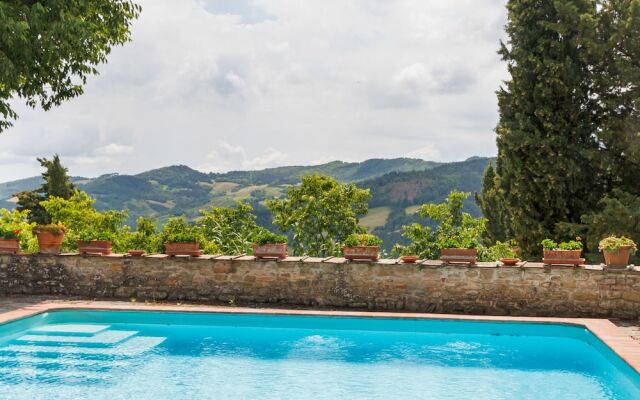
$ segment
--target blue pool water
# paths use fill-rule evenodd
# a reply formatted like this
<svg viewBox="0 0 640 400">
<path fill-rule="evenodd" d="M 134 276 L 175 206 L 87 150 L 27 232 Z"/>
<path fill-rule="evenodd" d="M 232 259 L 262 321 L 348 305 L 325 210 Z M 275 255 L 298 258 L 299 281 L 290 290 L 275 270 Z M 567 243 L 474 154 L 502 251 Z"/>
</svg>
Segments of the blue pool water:
<svg viewBox="0 0 640 400">
<path fill-rule="evenodd" d="M 606 399 L 640 399 L 640 376 L 588 331 L 580 327 L 543 324 L 470 322 L 437 320 L 369 319 L 334 317 L 274 316 L 218 314 L 84 311 L 59 311 L 39 315 L 0 326 L 0 399 L 7 399 L 233 399 L 517 399 L 591 400 Z"/>
</svg>

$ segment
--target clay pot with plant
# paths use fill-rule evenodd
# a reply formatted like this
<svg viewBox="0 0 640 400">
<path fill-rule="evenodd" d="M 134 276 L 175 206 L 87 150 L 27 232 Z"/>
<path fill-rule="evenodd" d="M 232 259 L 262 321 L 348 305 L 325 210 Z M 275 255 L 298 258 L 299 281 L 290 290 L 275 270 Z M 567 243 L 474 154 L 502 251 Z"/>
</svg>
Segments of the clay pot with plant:
<svg viewBox="0 0 640 400">
<path fill-rule="evenodd" d="M 259 234 L 257 236 L 252 246 L 252 251 L 254 256 L 259 259 L 272 258 L 279 259 L 283 259 L 287 257 L 288 246 L 287 245 L 287 237 L 284 235 L 276 234 L 265 230 Z"/>
<path fill-rule="evenodd" d="M 628 267 L 630 255 L 635 254 L 637 247 L 636 243 L 631 239 L 623 236 L 619 237 L 615 236 L 610 236 L 599 241 L 599 250 L 603 252 L 607 267 L 613 269 L 623 269 Z"/>
<path fill-rule="evenodd" d="M 516 266 L 520 260 L 517 253 L 514 249 L 516 241 L 510 240 L 505 242 L 497 241 L 492 246 L 480 246 L 478 249 L 478 260 L 485 262 L 495 262 L 499 261 L 503 266 Z"/>
<path fill-rule="evenodd" d="M 576 240 L 572 240 L 565 242 L 558 243 L 550 239 L 546 239 L 541 242 L 543 249 L 543 263 L 547 265 L 572 265 L 576 266 L 584 263 L 585 259 L 581 257 L 583 245 L 579 236 Z"/>
<path fill-rule="evenodd" d="M 354 233 L 348 236 L 342 243 L 343 246 L 342 250 L 345 258 L 349 260 L 362 260 L 377 261 L 379 257 L 380 245 L 382 244 L 382 240 L 375 235 L 363 233 L 363 234 Z"/>
<path fill-rule="evenodd" d="M 112 246 L 111 240 L 113 236 L 111 233 L 107 232 L 88 230 L 78 235 L 77 245 L 79 254 L 86 254 L 107 255 L 111 254 Z"/>
<path fill-rule="evenodd" d="M 419 257 L 416 255 L 412 246 L 407 246 L 396 244 L 392 250 L 392 254 L 397 254 L 402 262 L 402 263 L 411 264 L 417 261 Z"/>
<path fill-rule="evenodd" d="M 170 256 L 192 256 L 197 257 L 202 255 L 202 252 L 199 247 L 198 236 L 195 228 L 180 217 L 173 217 L 175 218 L 170 218 L 164 226 L 161 234 L 166 254 Z"/>
<path fill-rule="evenodd" d="M 441 245 L 440 254 L 440 260 L 447 264 L 463 264 L 474 265 L 477 263 L 478 247 L 479 244 L 477 239 L 473 232 L 469 231 L 469 234 L 462 232 L 454 234 L 446 238 Z"/>
<path fill-rule="evenodd" d="M 0 226 L 0 254 L 17 254 L 20 250 L 20 241 L 19 236 L 21 231 L 16 229 L 12 229 L 5 227 Z"/>
<path fill-rule="evenodd" d="M 43 254 L 59 254 L 67 229 L 64 225 L 53 223 L 55 224 L 39 225 L 33 230 L 36 234 L 39 247 L 39 252 Z"/>
</svg>

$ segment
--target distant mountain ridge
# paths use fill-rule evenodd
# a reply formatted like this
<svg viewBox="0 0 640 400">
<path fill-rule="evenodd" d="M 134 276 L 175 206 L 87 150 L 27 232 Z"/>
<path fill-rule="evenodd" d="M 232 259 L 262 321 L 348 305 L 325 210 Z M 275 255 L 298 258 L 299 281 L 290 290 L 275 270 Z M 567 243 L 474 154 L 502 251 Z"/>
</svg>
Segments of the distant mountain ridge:
<svg viewBox="0 0 640 400">
<path fill-rule="evenodd" d="M 232 206 L 238 199 L 252 204 L 261 224 L 271 227 L 270 215 L 263 203 L 265 199 L 281 196 L 285 193 L 287 185 L 298 183 L 301 176 L 307 173 L 318 173 L 330 175 L 343 182 L 355 182 L 358 186 L 371 189 L 373 197 L 370 203 L 371 213 L 361 221 L 367 227 L 384 238 L 386 244 L 399 238 L 400 225 L 416 220 L 410 211 L 423 202 L 442 201 L 450 190 L 480 191 L 483 171 L 492 158 L 474 157 L 462 162 L 443 163 L 407 158 L 385 159 L 372 159 L 361 162 L 345 162 L 337 161 L 311 166 L 291 166 L 271 168 L 255 171 L 234 171 L 223 173 L 204 173 L 183 165 L 169 166 L 133 175 L 107 174 L 94 178 L 72 177 L 75 184 L 96 199 L 96 206 L 100 209 L 129 209 L 131 225 L 139 215 L 154 217 L 162 221 L 171 216 L 184 215 L 191 219 L 197 217 L 200 210 L 209 206 Z M 8 201 L 15 192 L 36 189 L 42 183 L 39 176 L 0 184 L 0 207 L 12 208 L 14 204 Z M 469 201 L 469 210 L 476 215 L 480 212 L 473 202 Z"/>
</svg>

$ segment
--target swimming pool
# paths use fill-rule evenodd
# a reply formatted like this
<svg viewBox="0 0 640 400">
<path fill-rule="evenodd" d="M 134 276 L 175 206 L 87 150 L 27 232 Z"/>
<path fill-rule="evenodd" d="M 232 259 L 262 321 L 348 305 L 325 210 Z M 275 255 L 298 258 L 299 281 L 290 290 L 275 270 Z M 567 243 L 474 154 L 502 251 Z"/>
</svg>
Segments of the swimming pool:
<svg viewBox="0 0 640 400">
<path fill-rule="evenodd" d="M 0 326 L 0 399 L 173 399 L 494 399 L 640 399 L 640 375 L 586 329 L 581 327 L 555 324 L 338 317 L 103 311 L 54 311 L 37 315 Z"/>
</svg>

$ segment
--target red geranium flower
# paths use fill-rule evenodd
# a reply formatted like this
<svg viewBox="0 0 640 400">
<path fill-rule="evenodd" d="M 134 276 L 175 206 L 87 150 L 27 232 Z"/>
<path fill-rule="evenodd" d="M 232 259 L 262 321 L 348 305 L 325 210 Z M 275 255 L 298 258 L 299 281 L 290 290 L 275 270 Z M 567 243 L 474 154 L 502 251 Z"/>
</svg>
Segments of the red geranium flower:
<svg viewBox="0 0 640 400">
<path fill-rule="evenodd" d="M 19 230 L 15 230 L 12 232 L 16 235 L 19 235 L 21 231 Z"/>
</svg>

